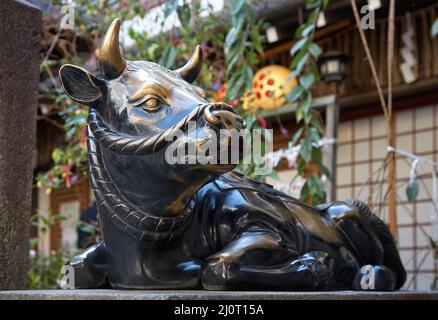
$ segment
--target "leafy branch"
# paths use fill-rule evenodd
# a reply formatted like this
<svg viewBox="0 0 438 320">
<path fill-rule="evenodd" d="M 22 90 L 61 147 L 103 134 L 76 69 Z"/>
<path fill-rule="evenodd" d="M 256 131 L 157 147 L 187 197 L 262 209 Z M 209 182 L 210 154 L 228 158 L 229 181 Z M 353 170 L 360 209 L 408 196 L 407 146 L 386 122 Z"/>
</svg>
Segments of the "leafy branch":
<svg viewBox="0 0 438 320">
<path fill-rule="evenodd" d="M 263 21 L 256 18 L 256 15 L 251 5 L 242 0 L 231 2 L 231 12 L 232 18 L 231 23 L 231 27 L 226 36 L 225 41 L 226 72 L 227 90 L 225 100 L 230 101 L 243 97 L 247 90 L 252 90 L 252 82 L 255 68 L 259 62 L 258 56 L 263 54 L 263 39 L 259 31 L 263 28 Z M 241 106 L 241 98 L 238 104 Z"/>
<path fill-rule="evenodd" d="M 314 40 L 317 19 L 320 12 L 326 8 L 328 4 L 329 0 L 306 0 L 306 7 L 308 14 L 307 19 L 295 32 L 296 41 L 290 52 L 292 57 L 290 78 L 298 78 L 298 83 L 286 96 L 289 102 L 296 103 L 297 107 L 295 113 L 297 123 L 302 124 L 302 126 L 295 134 L 291 143 L 301 145 L 298 162 L 298 176 L 305 180 L 300 196 L 301 200 L 311 205 L 315 205 L 325 201 L 326 195 L 323 184 L 321 179 L 323 175 L 330 177 L 330 173 L 323 163 L 323 159 L 321 148 L 318 144 L 324 132 L 319 113 L 312 107 L 313 99 L 312 88 L 315 83 L 319 82 L 320 78 L 317 65 L 317 61 L 322 52 L 321 48 Z"/>
<path fill-rule="evenodd" d="M 225 56 L 225 75 L 227 91 L 224 100 L 237 109 L 240 114 L 245 118 L 248 130 L 252 130 L 256 128 L 266 128 L 266 122 L 264 118 L 257 114 L 243 109 L 243 101 L 245 96 L 252 91 L 254 71 L 259 63 L 259 56 L 263 55 L 263 47 L 264 39 L 260 32 L 265 29 L 265 21 L 258 19 L 251 4 L 241 0 L 231 2 L 231 26 L 225 38 L 225 44 L 224 48 Z M 259 180 L 264 180 L 266 176 L 259 176 L 255 174 L 257 166 L 253 158 L 243 162 L 251 164 L 242 164 L 237 168 L 246 175 Z M 273 139 L 267 130 L 261 131 L 263 138 L 261 145 L 261 152 L 264 153 L 266 141 Z"/>
</svg>

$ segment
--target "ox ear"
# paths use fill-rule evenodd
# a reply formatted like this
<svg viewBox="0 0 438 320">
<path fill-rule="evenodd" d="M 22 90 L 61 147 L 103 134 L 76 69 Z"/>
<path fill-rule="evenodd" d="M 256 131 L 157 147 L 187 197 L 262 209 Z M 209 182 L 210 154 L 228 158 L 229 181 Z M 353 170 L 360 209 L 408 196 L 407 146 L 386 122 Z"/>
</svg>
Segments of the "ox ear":
<svg viewBox="0 0 438 320">
<path fill-rule="evenodd" d="M 97 78 L 90 73 L 84 69 L 70 64 L 67 64 L 62 66 L 59 72 L 60 77 L 63 89 L 70 98 L 80 103 L 87 105 L 97 100 L 102 97 L 102 91 L 105 85 L 104 81 Z"/>
</svg>

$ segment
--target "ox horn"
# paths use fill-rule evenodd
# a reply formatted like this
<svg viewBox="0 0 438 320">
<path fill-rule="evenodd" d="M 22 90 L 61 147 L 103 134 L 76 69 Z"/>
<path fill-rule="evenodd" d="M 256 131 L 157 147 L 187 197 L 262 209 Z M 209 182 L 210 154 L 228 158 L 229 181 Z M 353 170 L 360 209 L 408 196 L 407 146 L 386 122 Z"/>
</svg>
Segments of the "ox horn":
<svg viewBox="0 0 438 320">
<path fill-rule="evenodd" d="M 122 56 L 119 45 L 120 19 L 116 18 L 112 22 L 107 31 L 100 47 L 97 51 L 97 56 L 99 60 L 102 73 L 105 78 L 110 79 L 114 79 L 118 77 L 125 70 L 126 64 Z"/>
<path fill-rule="evenodd" d="M 176 70 L 175 71 L 180 74 L 181 77 L 188 82 L 191 83 L 196 79 L 200 72 L 202 67 L 203 61 L 203 52 L 200 46 L 198 44 L 195 50 L 195 51 L 188 62 L 182 67 Z"/>
</svg>

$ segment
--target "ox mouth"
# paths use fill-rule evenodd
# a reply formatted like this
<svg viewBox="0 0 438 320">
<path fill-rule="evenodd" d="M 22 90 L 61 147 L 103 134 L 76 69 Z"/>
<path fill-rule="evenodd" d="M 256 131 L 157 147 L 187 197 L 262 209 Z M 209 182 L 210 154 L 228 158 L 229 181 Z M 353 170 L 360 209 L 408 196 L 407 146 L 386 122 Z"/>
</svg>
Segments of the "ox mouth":
<svg viewBox="0 0 438 320">
<path fill-rule="evenodd" d="M 188 133 L 190 122 L 202 123 L 201 129 L 209 128 L 218 133 L 223 129 L 233 129 L 239 132 L 247 126 L 244 121 L 229 105 L 222 103 L 215 104 L 201 104 L 181 120 L 171 127 L 159 133 L 149 137 L 129 135 L 115 131 L 108 127 L 96 110 L 90 108 L 88 121 L 89 131 L 99 142 L 101 146 L 109 150 L 122 155 L 141 156 L 155 153 L 174 142 L 176 133 Z"/>
</svg>

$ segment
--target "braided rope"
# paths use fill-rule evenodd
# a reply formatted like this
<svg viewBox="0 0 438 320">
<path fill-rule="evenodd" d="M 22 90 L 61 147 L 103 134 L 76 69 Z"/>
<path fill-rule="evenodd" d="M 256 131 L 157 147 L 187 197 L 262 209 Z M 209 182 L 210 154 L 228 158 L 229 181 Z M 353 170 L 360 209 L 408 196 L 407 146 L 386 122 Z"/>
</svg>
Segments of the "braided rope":
<svg viewBox="0 0 438 320">
<path fill-rule="evenodd" d="M 170 140 L 166 140 L 166 138 L 175 136 L 176 133 L 181 131 L 186 132 L 189 122 L 197 120 L 203 115 L 204 111 L 208 106 L 208 104 L 199 104 L 191 113 L 170 128 L 151 137 L 140 137 L 127 135 L 119 133 L 111 129 L 104 124 L 101 118 L 95 110 L 90 109 L 88 121 L 89 128 L 100 145 L 112 151 L 121 155 L 134 155 L 138 156 L 151 154 L 158 151 L 166 145 Z"/>
<path fill-rule="evenodd" d="M 112 223 L 122 231 L 139 241 L 145 240 L 151 242 L 159 242 L 169 241 L 175 236 L 180 235 L 191 219 L 191 213 L 195 202 L 191 200 L 184 210 L 177 217 L 160 217 L 152 215 L 141 210 L 127 201 L 120 193 L 117 188 L 111 180 L 103 165 L 101 154 L 100 146 L 89 126 L 88 129 L 88 137 L 87 141 L 88 145 L 89 170 L 90 182 L 96 198 L 97 204 L 102 214 L 108 215 Z M 113 144 L 118 141 L 112 141 Z"/>
</svg>

